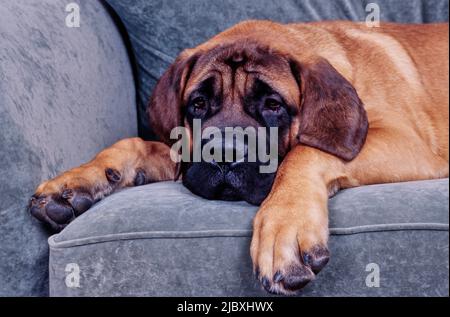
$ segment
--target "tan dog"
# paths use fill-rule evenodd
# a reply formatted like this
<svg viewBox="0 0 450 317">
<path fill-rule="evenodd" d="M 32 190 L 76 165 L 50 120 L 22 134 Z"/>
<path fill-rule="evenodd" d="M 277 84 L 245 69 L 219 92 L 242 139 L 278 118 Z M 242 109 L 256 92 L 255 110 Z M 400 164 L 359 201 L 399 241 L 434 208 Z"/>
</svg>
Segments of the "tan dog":
<svg viewBox="0 0 450 317">
<path fill-rule="evenodd" d="M 178 166 L 169 159 L 169 146 L 174 141 L 169 138 L 171 129 L 179 125 L 191 127 L 193 118 L 201 118 L 204 126 L 275 126 L 279 128 L 279 154 L 283 161 L 275 176 L 258 177 L 249 166 L 219 168 L 206 164 L 188 164 L 181 167 L 184 184 L 195 193 L 210 199 L 243 199 L 256 204 L 262 203 L 255 219 L 251 251 L 255 271 L 267 291 L 291 295 L 310 282 L 328 261 L 329 255 L 327 248 L 328 230 L 327 199 L 340 189 L 370 184 L 448 177 L 449 129 L 448 24 L 406 25 L 383 23 L 380 28 L 369 28 L 362 24 L 335 22 L 283 25 L 266 21 L 249 21 L 237 25 L 195 48 L 184 51 L 160 80 L 152 96 L 149 111 L 152 126 L 165 143 L 147 142 L 137 138 L 123 140 L 103 151 L 89 163 L 69 171 L 40 185 L 30 204 L 32 214 L 59 231 L 76 216 L 85 211 L 95 202 L 119 188 L 176 178 Z M 207 175 L 217 171 L 221 175 L 221 186 L 216 186 Z M 224 186 L 229 170 L 234 178 Z M 197 186 L 195 179 L 202 180 L 202 186 Z"/>
</svg>

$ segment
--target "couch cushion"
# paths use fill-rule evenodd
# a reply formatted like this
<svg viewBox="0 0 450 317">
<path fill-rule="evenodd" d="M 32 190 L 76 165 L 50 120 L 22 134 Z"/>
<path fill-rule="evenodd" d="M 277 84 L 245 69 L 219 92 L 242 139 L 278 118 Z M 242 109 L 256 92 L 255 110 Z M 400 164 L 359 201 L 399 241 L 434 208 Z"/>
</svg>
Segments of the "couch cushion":
<svg viewBox="0 0 450 317">
<path fill-rule="evenodd" d="M 198 45 L 214 35 L 241 21 L 249 19 L 268 19 L 284 23 L 344 19 L 342 20 L 365 21 L 367 14 L 365 10 L 367 4 L 374 2 L 379 5 L 381 18 L 384 21 L 411 23 L 441 22 L 448 21 L 448 0 L 413 0 L 403 1 L 381 0 L 331 0 L 298 1 L 290 0 L 281 1 L 267 0 L 173 0 L 169 1 L 161 0 L 137 0 L 133 1 L 123 0 L 106 0 L 119 15 L 128 31 L 136 57 L 139 83 L 138 87 L 140 123 L 142 136 L 149 136 L 149 129 L 145 115 L 145 109 L 152 89 L 163 72 L 172 62 L 181 50 Z"/>
<path fill-rule="evenodd" d="M 241 202 L 208 201 L 193 195 L 179 183 L 163 182 L 124 190 L 105 199 L 74 221 L 61 233 L 50 238 L 50 291 L 52 296 L 86 296 L 163 295 L 174 296 L 265 295 L 252 276 L 249 252 L 252 220 L 258 208 Z M 317 279 L 303 290 L 302 295 L 362 295 L 366 296 L 411 295 L 448 295 L 448 179 L 367 186 L 342 191 L 330 200 L 330 248 L 332 255 L 330 262 Z M 69 288 L 65 283 L 66 265 L 74 262 L 80 267 L 80 288 Z M 380 287 L 366 287 L 366 265 L 376 263 L 380 270 Z"/>
</svg>

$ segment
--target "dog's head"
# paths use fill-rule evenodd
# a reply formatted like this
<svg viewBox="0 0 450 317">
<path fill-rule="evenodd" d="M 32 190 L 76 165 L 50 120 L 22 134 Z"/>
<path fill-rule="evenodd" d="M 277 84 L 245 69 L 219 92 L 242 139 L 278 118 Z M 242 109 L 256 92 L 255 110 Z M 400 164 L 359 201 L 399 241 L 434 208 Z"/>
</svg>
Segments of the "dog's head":
<svg viewBox="0 0 450 317">
<path fill-rule="evenodd" d="M 195 119 L 201 120 L 200 131 L 205 132 L 208 128 L 215 127 L 225 136 L 226 128 L 253 128 L 257 133 L 257 140 L 264 136 L 266 143 L 275 141 L 270 136 L 270 127 L 277 127 L 278 163 L 282 160 L 292 147 L 299 143 L 320 149 L 344 160 L 352 160 L 362 148 L 367 132 L 368 124 L 364 107 L 353 86 L 324 58 L 309 54 L 296 54 L 289 49 L 289 37 L 277 36 L 272 30 L 271 35 L 254 29 L 242 27 L 224 33 L 196 48 L 184 51 L 164 74 L 156 86 L 148 108 L 151 126 L 165 143 L 172 145 L 176 140 L 170 138 L 171 130 L 179 125 L 189 129 L 191 153 L 193 150 L 193 128 Z M 270 191 L 276 172 L 261 173 L 261 166 L 269 164 L 258 155 L 254 161 L 246 160 L 254 149 L 249 143 L 250 138 L 247 134 L 240 146 L 237 140 L 222 143 L 225 150 L 229 147 L 243 149 L 243 160 L 214 160 L 182 163 L 183 183 L 193 192 L 208 199 L 245 200 L 253 204 L 260 204 Z M 208 146 L 212 134 L 203 135 L 201 146 Z M 258 133 L 258 128 L 268 128 L 266 135 Z"/>
</svg>

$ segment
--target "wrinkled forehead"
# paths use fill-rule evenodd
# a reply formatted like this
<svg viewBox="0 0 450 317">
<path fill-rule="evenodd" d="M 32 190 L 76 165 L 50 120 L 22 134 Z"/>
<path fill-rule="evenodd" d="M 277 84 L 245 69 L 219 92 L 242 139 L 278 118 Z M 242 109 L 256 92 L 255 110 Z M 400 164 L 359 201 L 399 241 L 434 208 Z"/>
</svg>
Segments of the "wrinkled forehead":
<svg viewBox="0 0 450 317">
<path fill-rule="evenodd" d="M 255 44 L 241 43 L 235 43 L 233 44 L 216 46 L 205 52 L 200 55 L 192 70 L 185 89 L 184 97 L 186 98 L 194 91 L 200 87 L 206 82 L 213 83 L 216 90 L 229 91 L 232 89 L 238 89 L 238 84 L 241 83 L 241 89 L 246 90 L 242 93 L 249 93 L 256 81 L 262 81 L 279 94 L 289 103 L 298 104 L 299 94 L 299 89 L 296 81 L 292 73 L 289 62 L 284 56 L 267 48 L 263 48 Z"/>
</svg>

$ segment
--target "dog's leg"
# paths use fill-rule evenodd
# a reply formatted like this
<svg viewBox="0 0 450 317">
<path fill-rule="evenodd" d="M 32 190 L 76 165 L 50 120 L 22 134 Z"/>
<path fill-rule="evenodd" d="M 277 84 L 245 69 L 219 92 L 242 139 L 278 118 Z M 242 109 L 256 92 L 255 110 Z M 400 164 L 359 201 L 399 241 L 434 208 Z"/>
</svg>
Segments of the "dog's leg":
<svg viewBox="0 0 450 317">
<path fill-rule="evenodd" d="M 365 146 L 357 158 L 350 162 L 345 162 L 333 156 L 310 147 L 298 146 L 291 150 L 280 167 L 271 192 L 262 205 L 254 220 L 254 230 L 251 248 L 251 253 L 255 272 L 266 290 L 273 293 L 294 294 L 315 277 L 328 261 L 329 253 L 327 248 L 328 228 L 327 199 L 339 189 L 367 184 L 393 182 L 444 177 L 448 175 L 448 161 L 433 154 L 420 139 L 412 135 L 400 137 L 391 131 L 373 129 L 369 133 Z"/>
<path fill-rule="evenodd" d="M 174 179 L 176 172 L 176 165 L 170 158 L 170 150 L 168 146 L 159 142 L 148 142 L 138 138 L 131 138 L 122 140 L 101 152 L 91 161 L 79 167 L 70 170 L 58 176 L 39 185 L 30 202 L 30 210 L 31 214 L 51 227 L 54 231 L 60 231 L 74 218 L 87 210 L 96 202 L 118 189 L 133 186 L 137 186 L 152 182 Z"/>
</svg>

